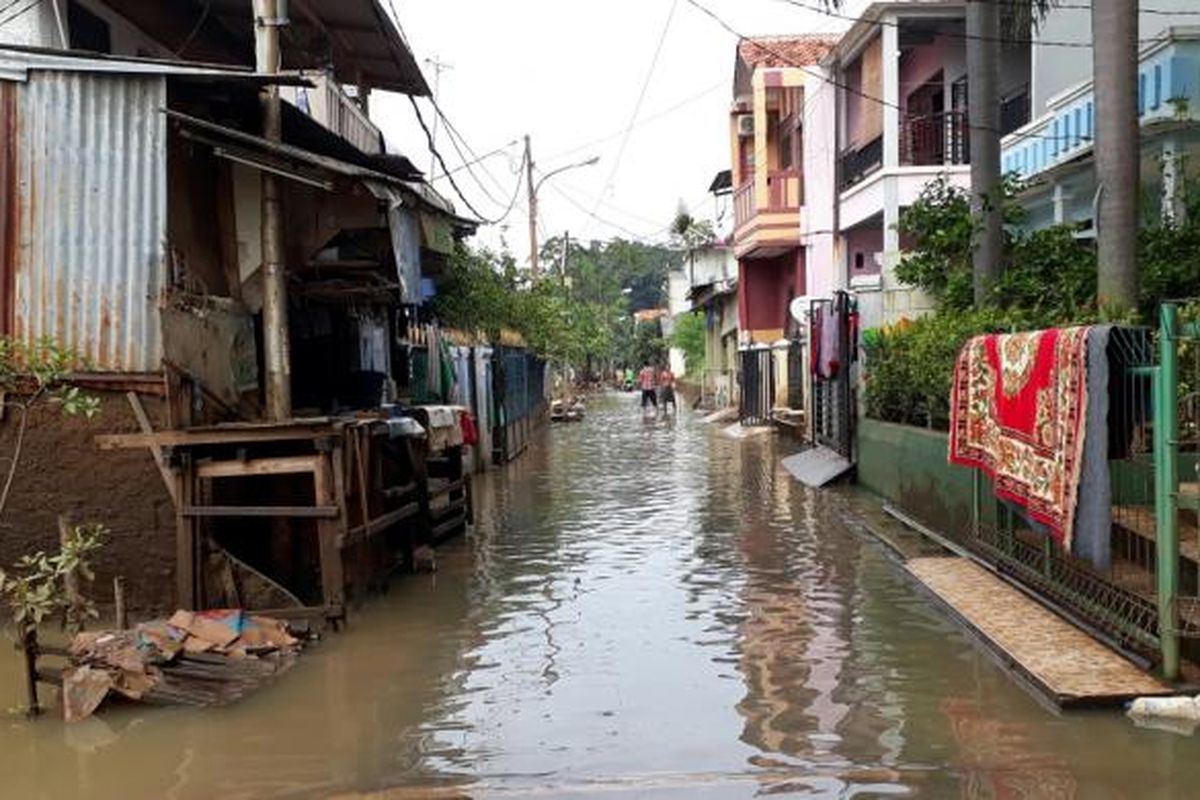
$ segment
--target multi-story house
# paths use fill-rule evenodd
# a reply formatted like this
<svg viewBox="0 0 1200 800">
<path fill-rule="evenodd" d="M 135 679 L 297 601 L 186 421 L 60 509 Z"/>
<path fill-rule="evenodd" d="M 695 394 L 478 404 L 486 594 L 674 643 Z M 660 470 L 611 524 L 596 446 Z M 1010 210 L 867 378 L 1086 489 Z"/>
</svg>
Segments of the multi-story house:
<svg viewBox="0 0 1200 800">
<path fill-rule="evenodd" d="M 1091 49 L 1078 46 L 1090 43 L 1090 8 L 1054 7 L 1034 32 L 1032 80 L 1031 85 L 1032 119 L 1002 140 L 1002 168 L 1029 182 L 1021 201 L 1029 214 L 1028 225 L 1037 228 L 1066 223 L 1078 225 L 1082 236 L 1094 235 L 1093 219 L 1097 196 L 1093 157 L 1093 139 L 1096 113 L 1092 79 Z M 1156 2 L 1153 13 L 1142 12 L 1139 22 L 1138 112 L 1141 135 L 1143 193 L 1164 216 L 1178 213 L 1184 171 L 1200 154 L 1200 28 L 1179 26 L 1185 12 L 1196 12 L 1195 3 L 1182 0 Z"/>
<path fill-rule="evenodd" d="M 919 293 L 897 281 L 894 272 L 904 248 L 896 227 L 902 209 L 914 201 L 926 184 L 942 175 L 956 186 L 969 186 L 969 89 L 966 72 L 965 9 L 958 3 L 889 2 L 871 4 L 831 51 L 825 62 L 836 84 L 836 180 L 835 227 L 838 236 L 832 267 L 838 287 L 854 291 L 865 327 L 890 321 L 925 310 L 927 302 Z M 1028 122 L 1031 73 L 1030 45 L 1026 39 L 1003 47 L 1000 81 L 1002 133 L 1012 132 Z"/>
<path fill-rule="evenodd" d="M 741 402 L 743 419 L 768 420 L 774 407 L 788 405 L 788 335 L 795 326 L 788 309 L 794 299 L 809 293 L 807 261 L 810 234 L 805 193 L 805 166 L 815 162 L 806 151 L 806 125 L 811 119 L 814 96 L 825 82 L 817 65 L 834 45 L 835 37 L 815 35 L 752 38 L 737 45 L 730 127 L 734 229 L 731 242 L 738 266 L 737 288 L 740 359 L 742 370 Z"/>
</svg>

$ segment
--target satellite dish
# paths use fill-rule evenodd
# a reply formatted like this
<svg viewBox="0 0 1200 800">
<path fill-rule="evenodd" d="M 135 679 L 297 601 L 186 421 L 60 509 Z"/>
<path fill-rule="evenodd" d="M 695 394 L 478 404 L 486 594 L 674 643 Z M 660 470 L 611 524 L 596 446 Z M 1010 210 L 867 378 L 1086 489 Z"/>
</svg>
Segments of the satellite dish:
<svg viewBox="0 0 1200 800">
<path fill-rule="evenodd" d="M 802 295 L 793 299 L 789 305 L 789 313 L 795 321 L 802 324 L 807 322 L 807 317 L 813 297 L 808 295 Z"/>
</svg>

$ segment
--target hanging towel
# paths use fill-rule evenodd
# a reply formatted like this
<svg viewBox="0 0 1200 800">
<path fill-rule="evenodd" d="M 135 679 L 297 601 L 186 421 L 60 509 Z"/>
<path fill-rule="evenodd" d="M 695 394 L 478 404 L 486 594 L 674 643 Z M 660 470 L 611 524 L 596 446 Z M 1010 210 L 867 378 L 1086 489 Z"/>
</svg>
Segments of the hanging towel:
<svg viewBox="0 0 1200 800">
<path fill-rule="evenodd" d="M 986 335 L 970 339 L 958 356 L 952 393 L 949 462 L 980 469 L 993 478 L 997 496 L 1025 507 L 1030 518 L 1044 524 L 1063 549 L 1071 553 L 1086 428 L 1084 422 L 1087 399 L 1086 370 L 1088 327 L 1080 327 L 1002 335 Z"/>
</svg>

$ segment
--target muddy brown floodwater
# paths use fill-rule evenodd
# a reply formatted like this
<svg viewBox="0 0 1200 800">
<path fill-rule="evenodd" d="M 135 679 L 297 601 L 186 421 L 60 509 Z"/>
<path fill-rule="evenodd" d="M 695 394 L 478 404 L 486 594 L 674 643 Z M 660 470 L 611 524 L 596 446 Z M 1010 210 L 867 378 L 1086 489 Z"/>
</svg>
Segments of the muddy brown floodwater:
<svg viewBox="0 0 1200 800">
<path fill-rule="evenodd" d="M 685 411 L 675 423 L 641 421 L 630 394 L 596 400 L 583 424 L 548 428 L 516 465 L 478 482 L 478 526 L 469 537 L 440 551 L 438 574 L 407 577 L 351 618 L 349 629 L 318 644 L 277 684 L 233 708 L 201 711 L 118 708 L 71 727 L 50 716 L 31 724 L 12 714 L 0 721 L 0 797 L 22 798 L 384 797 L 535 797 L 744 798 L 769 795 L 805 797 L 1124 798 L 1195 796 L 1200 782 L 1200 742 L 1173 734 L 1137 729 L 1117 713 L 1053 713 L 1021 688 L 918 591 L 859 521 L 872 506 L 849 492 L 811 492 L 794 483 L 777 463 L 786 446 L 765 437 L 734 441 Z M 20 704 L 17 656 L 0 657 L 0 682 L 6 707 Z"/>
</svg>

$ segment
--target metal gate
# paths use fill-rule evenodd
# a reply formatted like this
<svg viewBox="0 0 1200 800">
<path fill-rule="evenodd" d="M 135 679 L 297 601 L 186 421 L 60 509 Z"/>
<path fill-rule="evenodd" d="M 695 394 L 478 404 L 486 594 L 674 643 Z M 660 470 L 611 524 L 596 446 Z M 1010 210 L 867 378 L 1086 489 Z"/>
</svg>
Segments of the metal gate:
<svg viewBox="0 0 1200 800">
<path fill-rule="evenodd" d="M 852 458 L 855 420 L 851 372 L 851 366 L 855 359 L 855 344 L 852 328 L 857 309 L 856 301 L 848 293 L 838 291 L 831 299 L 813 300 L 810 307 L 810 338 L 815 356 L 812 365 L 812 425 L 811 430 L 813 441 L 830 449 L 848 459 Z"/>
<path fill-rule="evenodd" d="M 744 426 L 758 426 L 771 424 L 773 402 L 775 391 L 775 382 L 772 351 L 768 348 L 741 351 L 741 398 L 739 406 L 739 421 Z"/>
</svg>

